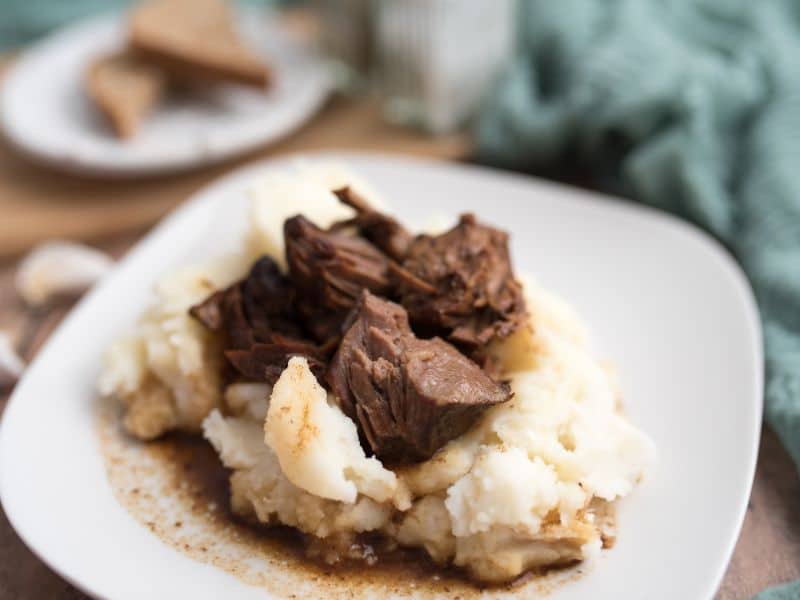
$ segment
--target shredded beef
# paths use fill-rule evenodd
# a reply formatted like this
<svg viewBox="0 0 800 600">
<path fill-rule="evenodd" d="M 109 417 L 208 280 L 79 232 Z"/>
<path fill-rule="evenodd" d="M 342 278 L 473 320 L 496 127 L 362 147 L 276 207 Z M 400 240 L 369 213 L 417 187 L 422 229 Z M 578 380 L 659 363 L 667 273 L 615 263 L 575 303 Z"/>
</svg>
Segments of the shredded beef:
<svg viewBox="0 0 800 600">
<path fill-rule="evenodd" d="M 336 231 L 324 231 L 302 216 L 297 216 L 285 221 L 284 228 L 287 260 L 290 280 L 297 290 L 297 311 L 316 340 L 327 345 L 336 344 L 342 333 L 342 324 L 365 288 L 378 295 L 388 295 L 390 288 L 387 257 L 371 243 L 359 237 Z"/>
<path fill-rule="evenodd" d="M 224 356 L 239 376 L 247 380 L 274 383 L 292 356 L 305 356 L 316 373 L 323 373 L 326 365 L 325 350 L 306 338 L 298 322 L 294 307 L 296 302 L 295 291 L 270 257 L 262 257 L 253 266 L 245 278 L 223 290 L 214 293 L 201 303 L 192 307 L 189 312 L 208 329 L 223 336 Z"/>
<path fill-rule="evenodd" d="M 419 235 L 411 244 L 401 265 L 391 264 L 391 273 L 401 303 L 407 310 L 414 329 L 424 337 L 436 335 L 444 337 L 472 356 L 480 356 L 482 348 L 493 339 L 506 337 L 516 329 L 525 317 L 525 305 L 520 284 L 514 278 L 508 248 L 508 235 L 503 231 L 478 223 L 472 214 L 462 216 L 457 226 L 439 236 Z"/>
<path fill-rule="evenodd" d="M 356 216 L 349 220 L 338 223 L 337 228 L 352 226 L 356 228 L 361 235 L 383 251 L 391 258 L 400 262 L 405 256 L 415 237 L 406 228 L 393 218 L 374 210 L 365 199 L 361 198 L 350 186 L 333 191 L 341 202 L 353 208 L 356 212 Z"/>
<path fill-rule="evenodd" d="M 255 263 L 247 277 L 190 309 L 191 314 L 207 328 L 221 335 L 226 359 L 241 380 L 275 382 L 292 356 L 305 356 L 318 379 L 327 383 L 345 413 L 356 422 L 363 445 L 380 459 L 392 463 L 406 463 L 428 459 L 446 443 L 464 433 L 490 406 L 507 401 L 513 395 L 507 382 L 497 381 L 498 369 L 487 357 L 486 347 L 492 340 L 508 336 L 526 317 L 521 287 L 513 277 L 506 232 L 477 223 L 474 215 L 463 215 L 458 225 L 444 234 L 412 236 L 399 222 L 373 209 L 349 187 L 334 191 L 341 201 L 354 208 L 357 215 L 324 231 L 300 214 L 284 222 L 284 232 L 288 276 L 281 273 L 275 262 L 266 256 Z"/>
</svg>

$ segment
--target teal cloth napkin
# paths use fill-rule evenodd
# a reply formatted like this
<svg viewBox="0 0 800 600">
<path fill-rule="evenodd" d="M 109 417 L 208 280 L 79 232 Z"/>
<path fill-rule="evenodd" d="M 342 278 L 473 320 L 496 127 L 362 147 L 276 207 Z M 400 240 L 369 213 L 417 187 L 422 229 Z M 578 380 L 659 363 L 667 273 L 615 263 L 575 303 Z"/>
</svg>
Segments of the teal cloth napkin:
<svg viewBox="0 0 800 600">
<path fill-rule="evenodd" d="M 738 257 L 754 288 L 761 311 L 766 343 L 766 416 L 800 469 L 800 61 L 800 3 L 793 0 L 558 0 L 522 0 L 520 20 L 522 30 L 520 55 L 487 103 L 477 123 L 478 155 L 487 162 L 520 169 L 546 170 L 565 163 L 587 169 L 602 188 L 680 215 L 713 233 Z M 799 581 L 794 586 L 768 590 L 759 599 L 800 599 Z"/>
<path fill-rule="evenodd" d="M 11 50 L 34 40 L 60 26 L 84 17 L 121 8 L 135 3 L 134 0 L 0 0 L 0 52 Z M 275 5 L 282 0 L 238 0 L 241 5 Z"/>
<path fill-rule="evenodd" d="M 0 51 L 11 50 L 40 36 L 65 23 L 100 12 L 122 7 L 128 4 L 128 0 L 0 0 Z"/>
</svg>

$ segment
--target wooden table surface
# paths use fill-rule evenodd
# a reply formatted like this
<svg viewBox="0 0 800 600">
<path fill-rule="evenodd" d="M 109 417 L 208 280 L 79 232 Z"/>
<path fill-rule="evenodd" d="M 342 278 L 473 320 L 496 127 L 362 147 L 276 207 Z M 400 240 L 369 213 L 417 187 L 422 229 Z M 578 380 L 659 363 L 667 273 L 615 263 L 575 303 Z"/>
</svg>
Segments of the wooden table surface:
<svg viewBox="0 0 800 600">
<path fill-rule="evenodd" d="M 381 119 L 376 103 L 368 100 L 358 101 L 339 98 L 334 100 L 305 126 L 290 137 L 272 146 L 239 159 L 209 168 L 177 175 L 119 181 L 82 178 L 49 171 L 10 152 L 4 144 L 0 148 L 0 257 L 13 256 L 36 242 L 49 237 L 81 238 L 94 240 L 143 228 L 153 223 L 195 190 L 239 164 L 281 154 L 301 153 L 313 150 L 339 150 L 402 153 L 439 158 L 462 158 L 468 151 L 469 145 L 465 135 L 452 135 L 435 140 L 401 127 L 389 125 Z"/>
<path fill-rule="evenodd" d="M 11 152 L 7 144 L 0 144 L 0 259 L 18 254 L 38 241 L 54 237 L 96 240 L 143 229 L 153 223 L 194 191 L 240 164 L 283 154 L 338 150 L 410 154 L 443 159 L 458 159 L 468 155 L 470 144 L 466 135 L 454 134 L 433 139 L 409 129 L 389 124 L 381 118 L 378 104 L 373 100 L 354 100 L 340 97 L 332 100 L 305 125 L 288 137 L 273 145 L 219 165 L 169 176 L 127 178 L 122 185 L 120 180 L 79 177 L 48 170 Z M 0 78 L 12 64 L 11 58 L 0 56 Z"/>
<path fill-rule="evenodd" d="M 434 140 L 382 123 L 374 103 L 339 99 L 333 102 L 291 139 L 238 161 L 199 172 L 125 183 L 96 181 L 54 174 L 15 156 L 0 142 L 0 275 L 0 330 L 10 330 L 25 357 L 30 359 L 68 309 L 65 305 L 41 314 L 27 312 L 13 292 L 14 256 L 38 241 L 53 237 L 87 238 L 118 257 L 157 219 L 196 189 L 245 160 L 291 152 L 302 152 L 317 149 L 349 149 L 403 153 L 450 159 L 464 158 L 470 149 L 468 140 L 460 135 Z M 722 600 L 748 599 L 765 587 L 800 577 L 800 480 L 789 458 L 769 429 L 764 430 L 753 493 L 743 530 L 732 561 L 717 597 Z M 6 520 L 4 513 L 0 513 L 0 600 L 20 599 L 55 600 L 86 598 L 43 565 L 20 541 Z M 0 404 L 4 406 L 7 395 L 0 391 Z"/>
</svg>

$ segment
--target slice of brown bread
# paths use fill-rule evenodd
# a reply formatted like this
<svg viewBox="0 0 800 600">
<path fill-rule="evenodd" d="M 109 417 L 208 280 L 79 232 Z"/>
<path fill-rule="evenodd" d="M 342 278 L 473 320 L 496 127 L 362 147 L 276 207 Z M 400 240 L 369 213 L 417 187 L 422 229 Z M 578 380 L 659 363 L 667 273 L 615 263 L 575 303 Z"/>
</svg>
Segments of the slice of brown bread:
<svg viewBox="0 0 800 600">
<path fill-rule="evenodd" d="M 86 74 L 85 81 L 87 95 L 105 116 L 119 138 L 130 138 L 135 134 L 140 123 L 160 101 L 166 90 L 166 77 L 162 70 L 156 66 L 145 63 L 129 52 L 124 52 L 101 58 L 91 64 Z"/>
<path fill-rule="evenodd" d="M 225 0 L 150 0 L 136 8 L 131 15 L 130 32 L 130 45 L 142 57 L 165 69 L 174 78 L 192 81 L 226 81 L 263 87 L 269 83 L 269 70 L 262 60 L 242 44 L 235 30 L 230 9 Z"/>
</svg>

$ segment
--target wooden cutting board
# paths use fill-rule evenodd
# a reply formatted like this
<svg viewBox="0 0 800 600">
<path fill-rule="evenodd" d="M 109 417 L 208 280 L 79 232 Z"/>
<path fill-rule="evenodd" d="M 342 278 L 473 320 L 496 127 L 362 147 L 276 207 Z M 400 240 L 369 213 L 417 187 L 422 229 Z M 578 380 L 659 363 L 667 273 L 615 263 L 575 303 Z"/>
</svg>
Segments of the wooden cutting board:
<svg viewBox="0 0 800 600">
<path fill-rule="evenodd" d="M 418 132 L 386 123 L 381 117 L 378 104 L 372 99 L 336 98 L 302 128 L 283 141 L 228 163 L 178 175 L 128 180 L 97 180 L 61 174 L 15 154 L 5 141 L 0 141 L 0 259 L 20 254 L 43 239 L 64 238 L 92 241 L 147 228 L 193 192 L 215 178 L 246 162 L 287 153 L 298 153 L 324 149 L 370 151 L 407 154 L 446 159 L 462 159 L 470 153 L 471 143 L 466 133 L 434 138 Z M 0 61 L 0 69 L 7 68 L 12 60 Z"/>
</svg>

